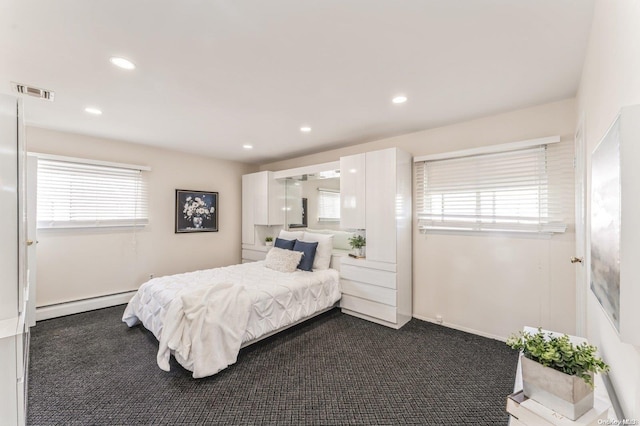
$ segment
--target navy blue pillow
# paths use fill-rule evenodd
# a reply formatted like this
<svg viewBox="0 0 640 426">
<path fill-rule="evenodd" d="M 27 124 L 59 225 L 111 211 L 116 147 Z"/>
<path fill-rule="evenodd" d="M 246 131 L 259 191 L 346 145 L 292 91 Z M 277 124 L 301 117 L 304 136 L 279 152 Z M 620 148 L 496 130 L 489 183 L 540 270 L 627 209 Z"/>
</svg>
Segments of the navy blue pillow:
<svg viewBox="0 0 640 426">
<path fill-rule="evenodd" d="M 297 240 L 296 239 L 292 240 L 288 240 L 279 238 L 276 238 L 274 245 L 274 247 L 280 248 L 282 249 L 293 250 L 295 244 Z"/>
<path fill-rule="evenodd" d="M 302 258 L 297 268 L 306 271 L 312 271 L 312 267 L 313 265 L 317 247 L 319 242 L 305 242 L 294 240 L 295 242 L 293 249 L 293 251 L 298 251 L 303 252 Z"/>
</svg>

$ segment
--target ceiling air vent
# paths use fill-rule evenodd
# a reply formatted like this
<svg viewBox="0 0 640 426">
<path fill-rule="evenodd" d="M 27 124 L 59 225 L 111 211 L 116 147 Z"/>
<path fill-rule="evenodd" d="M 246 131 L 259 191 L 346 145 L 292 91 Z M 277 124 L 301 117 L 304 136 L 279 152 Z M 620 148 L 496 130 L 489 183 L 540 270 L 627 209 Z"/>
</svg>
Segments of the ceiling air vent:
<svg viewBox="0 0 640 426">
<path fill-rule="evenodd" d="M 42 99 L 52 101 L 54 100 L 54 93 L 55 92 L 51 91 L 22 84 L 13 82 L 11 84 L 14 90 L 19 93 L 25 95 Z"/>
</svg>

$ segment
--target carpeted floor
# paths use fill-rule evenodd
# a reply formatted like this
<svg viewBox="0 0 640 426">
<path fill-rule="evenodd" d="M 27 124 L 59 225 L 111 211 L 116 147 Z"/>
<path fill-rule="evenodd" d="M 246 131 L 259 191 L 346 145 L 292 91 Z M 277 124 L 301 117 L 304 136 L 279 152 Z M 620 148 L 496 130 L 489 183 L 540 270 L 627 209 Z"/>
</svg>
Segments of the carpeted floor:
<svg viewBox="0 0 640 426">
<path fill-rule="evenodd" d="M 394 330 L 343 314 L 337 309 L 242 350 L 236 364 L 212 377 L 195 380 L 172 359 L 172 372 L 161 371 L 156 364 L 157 339 L 141 326 L 130 329 L 120 320 L 125 305 L 39 322 L 32 330 L 30 367 L 28 425 L 136 425 L 140 424 L 223 425 L 485 425 L 506 424 L 505 397 L 512 391 L 518 354 L 501 342 L 457 331 L 414 319 L 400 330 Z"/>
</svg>

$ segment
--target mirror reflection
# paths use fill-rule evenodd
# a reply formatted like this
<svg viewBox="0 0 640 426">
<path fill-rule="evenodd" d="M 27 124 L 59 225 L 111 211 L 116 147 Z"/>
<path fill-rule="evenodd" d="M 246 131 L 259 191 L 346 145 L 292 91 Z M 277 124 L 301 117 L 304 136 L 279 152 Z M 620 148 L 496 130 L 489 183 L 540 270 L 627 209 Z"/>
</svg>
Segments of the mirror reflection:
<svg viewBox="0 0 640 426">
<path fill-rule="evenodd" d="M 286 197 L 285 209 L 286 217 L 286 223 L 289 229 L 302 228 L 340 229 L 340 184 L 339 171 L 335 170 L 313 174 L 308 174 L 287 178 L 285 183 Z"/>
</svg>

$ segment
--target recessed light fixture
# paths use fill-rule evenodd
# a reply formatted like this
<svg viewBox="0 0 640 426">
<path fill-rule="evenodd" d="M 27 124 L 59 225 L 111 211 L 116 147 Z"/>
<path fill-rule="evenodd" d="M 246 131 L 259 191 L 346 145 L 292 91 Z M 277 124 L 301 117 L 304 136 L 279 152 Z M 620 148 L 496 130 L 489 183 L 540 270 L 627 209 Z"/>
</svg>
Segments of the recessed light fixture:
<svg viewBox="0 0 640 426">
<path fill-rule="evenodd" d="M 311 127 L 306 126 L 302 126 L 301 128 L 300 126 L 300 131 L 304 133 L 308 133 L 312 131 Z"/>
<path fill-rule="evenodd" d="M 244 148 L 242 149 L 249 150 L 253 149 L 253 145 L 249 144 L 244 144 L 242 147 Z"/>
<path fill-rule="evenodd" d="M 403 95 L 398 95 L 392 99 L 392 102 L 395 104 L 401 104 L 406 102 L 407 101 L 407 97 Z"/>
<path fill-rule="evenodd" d="M 124 58 L 120 57 L 110 57 L 110 62 L 114 65 L 127 70 L 131 70 L 135 69 L 135 64 L 134 64 L 130 61 Z"/>
<path fill-rule="evenodd" d="M 85 107 L 85 112 L 89 113 L 90 114 L 97 115 L 101 115 L 102 113 L 103 112 L 99 109 L 92 107 L 87 107 L 86 109 Z"/>
</svg>

